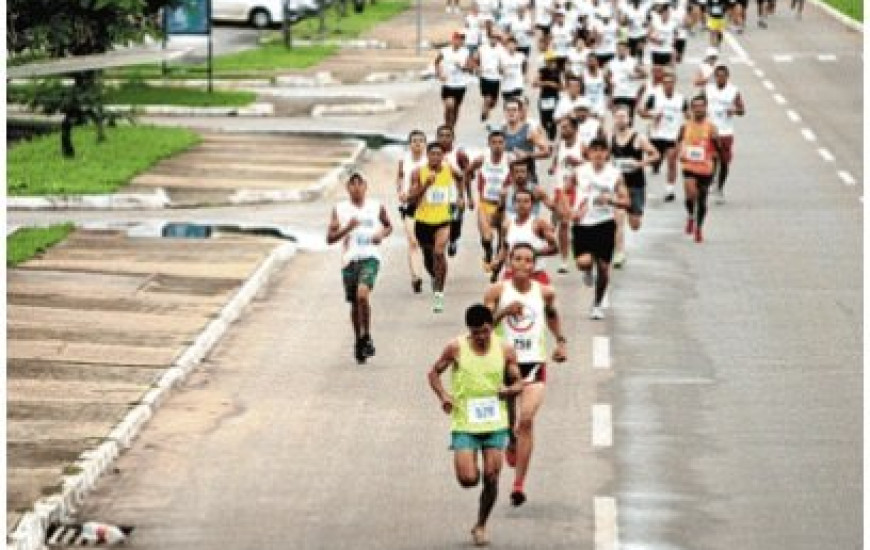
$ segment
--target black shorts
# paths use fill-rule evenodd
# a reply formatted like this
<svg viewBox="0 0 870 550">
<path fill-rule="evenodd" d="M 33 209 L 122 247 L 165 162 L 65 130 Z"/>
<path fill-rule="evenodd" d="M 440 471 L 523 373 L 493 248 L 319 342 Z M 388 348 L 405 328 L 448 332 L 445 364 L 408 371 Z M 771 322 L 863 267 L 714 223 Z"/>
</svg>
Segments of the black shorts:
<svg viewBox="0 0 870 550">
<path fill-rule="evenodd" d="M 409 217 L 413 217 L 416 210 L 416 204 L 407 204 L 405 205 L 399 205 L 398 210 L 400 215 L 403 220 Z"/>
<path fill-rule="evenodd" d="M 600 68 L 605 68 L 607 65 L 615 56 L 614 54 L 595 54 L 598 60 Z"/>
<path fill-rule="evenodd" d="M 466 87 L 457 88 L 445 86 L 442 86 L 441 95 L 442 100 L 449 98 L 454 98 L 457 106 L 462 103 L 466 91 Z"/>
<path fill-rule="evenodd" d="M 651 52 L 651 56 L 652 64 L 662 66 L 670 64 L 672 59 L 672 53 L 656 52 Z"/>
<path fill-rule="evenodd" d="M 546 35 L 550 35 L 551 25 L 535 25 L 536 29 L 537 29 L 541 31 Z"/>
<path fill-rule="evenodd" d="M 531 46 L 526 46 L 524 47 L 517 47 L 517 51 L 518 51 L 524 54 L 526 60 L 530 59 L 531 51 Z M 525 64 L 528 61 L 524 61 Z"/>
<path fill-rule="evenodd" d="M 628 40 L 629 51 L 631 56 L 636 57 L 640 55 L 643 47 L 645 43 L 645 38 L 641 37 L 633 38 L 629 37 Z"/>
<path fill-rule="evenodd" d="M 436 235 L 438 231 L 449 226 L 451 222 L 446 222 L 438 224 L 430 224 L 418 221 L 416 221 L 414 229 L 415 237 L 422 248 L 433 248 L 436 240 Z"/>
<path fill-rule="evenodd" d="M 482 96 L 497 100 L 499 93 L 501 81 L 499 80 L 494 80 L 486 79 L 481 77 L 479 82 L 480 86 L 480 92 Z"/>
<path fill-rule="evenodd" d="M 511 99 L 522 99 L 523 89 L 515 89 L 517 90 L 502 91 L 502 97 L 504 101 Z"/>
<path fill-rule="evenodd" d="M 653 146 L 657 149 L 661 156 L 661 160 L 664 161 L 665 153 L 670 149 L 676 147 L 676 142 L 671 140 L 655 139 L 651 139 L 650 141 Z"/>
<path fill-rule="evenodd" d="M 646 198 L 646 192 L 645 185 L 641 185 L 639 186 L 627 186 L 630 202 L 629 208 L 627 210 L 630 215 L 639 216 L 643 216 Z"/>
<path fill-rule="evenodd" d="M 712 184 L 713 178 L 713 174 L 707 175 L 702 175 L 694 173 L 689 171 L 683 170 L 683 179 L 694 179 L 699 187 L 708 187 Z"/>
<path fill-rule="evenodd" d="M 572 250 L 575 258 L 585 254 L 590 254 L 595 258 L 610 264 L 612 260 L 615 242 L 616 224 L 614 220 L 608 220 L 608 221 L 589 226 L 577 225 L 572 225 Z"/>
<path fill-rule="evenodd" d="M 535 383 L 545 383 L 547 378 L 546 374 L 546 364 L 544 363 L 530 362 L 532 363 L 518 363 L 518 367 L 520 371 L 522 379 L 528 382 Z M 507 386 L 511 381 L 508 379 L 507 372 L 505 372 L 504 381 Z M 528 378 L 535 372 L 531 379 Z"/>
<path fill-rule="evenodd" d="M 675 50 L 680 58 L 684 54 L 686 47 L 686 38 L 675 39 Z"/>
</svg>

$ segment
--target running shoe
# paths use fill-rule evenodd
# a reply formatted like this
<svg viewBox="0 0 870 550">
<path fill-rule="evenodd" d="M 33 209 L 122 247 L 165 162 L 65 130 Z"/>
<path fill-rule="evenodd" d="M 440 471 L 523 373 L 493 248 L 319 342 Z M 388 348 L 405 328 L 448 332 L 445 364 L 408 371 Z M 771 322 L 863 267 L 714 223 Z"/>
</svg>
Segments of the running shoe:
<svg viewBox="0 0 870 550">
<path fill-rule="evenodd" d="M 688 218 L 686 222 L 685 231 L 686 235 L 690 235 L 694 232 L 695 226 L 695 222 L 694 218 Z"/>
<path fill-rule="evenodd" d="M 373 357 L 375 354 L 375 348 L 372 339 L 370 335 L 365 335 L 367 336 L 362 337 L 362 350 L 364 354 L 368 357 Z"/>
<path fill-rule="evenodd" d="M 524 491 L 520 488 L 515 487 L 510 496 L 511 502 L 514 507 L 521 506 L 527 499 Z"/>
<path fill-rule="evenodd" d="M 362 339 L 358 339 L 355 344 L 354 356 L 358 364 L 365 364 L 367 356 L 364 349 L 364 342 Z"/>
<path fill-rule="evenodd" d="M 621 269 L 625 263 L 626 259 L 625 253 L 621 251 L 617 251 L 614 255 L 613 262 L 613 266 L 617 269 Z"/>
<path fill-rule="evenodd" d="M 694 234 L 694 241 L 697 243 L 702 243 L 703 241 L 702 229 L 699 227 L 695 229 Z"/>
<path fill-rule="evenodd" d="M 412 287 L 414 294 L 418 294 L 422 293 L 422 280 L 421 278 L 417 278 L 412 280 Z"/>
<path fill-rule="evenodd" d="M 583 281 L 584 285 L 588 287 L 592 287 L 594 283 L 594 279 L 591 267 L 589 270 L 583 271 Z"/>
<path fill-rule="evenodd" d="M 457 251 L 457 242 L 453 241 L 448 242 L 447 252 L 449 257 L 452 257 L 456 255 Z"/>
<path fill-rule="evenodd" d="M 433 296 L 432 309 L 434 313 L 440 313 L 444 311 L 444 296 L 443 292 L 435 292 Z"/>
<path fill-rule="evenodd" d="M 589 317 L 593 320 L 601 320 L 605 319 L 605 314 L 603 309 L 599 306 L 592 306 Z"/>
</svg>

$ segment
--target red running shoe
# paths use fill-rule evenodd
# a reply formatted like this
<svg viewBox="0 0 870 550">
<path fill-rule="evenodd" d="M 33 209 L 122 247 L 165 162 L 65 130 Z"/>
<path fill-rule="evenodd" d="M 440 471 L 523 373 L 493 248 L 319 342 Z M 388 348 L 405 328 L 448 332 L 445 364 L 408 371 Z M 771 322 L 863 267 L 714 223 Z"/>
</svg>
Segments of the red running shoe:
<svg viewBox="0 0 870 550">
<path fill-rule="evenodd" d="M 703 237 L 702 232 L 700 227 L 695 229 L 694 234 L 694 239 L 695 243 L 702 243 L 703 241 Z"/>
<path fill-rule="evenodd" d="M 685 228 L 685 232 L 688 236 L 692 234 L 695 228 L 695 222 L 693 218 L 688 218 L 686 224 Z"/>
</svg>

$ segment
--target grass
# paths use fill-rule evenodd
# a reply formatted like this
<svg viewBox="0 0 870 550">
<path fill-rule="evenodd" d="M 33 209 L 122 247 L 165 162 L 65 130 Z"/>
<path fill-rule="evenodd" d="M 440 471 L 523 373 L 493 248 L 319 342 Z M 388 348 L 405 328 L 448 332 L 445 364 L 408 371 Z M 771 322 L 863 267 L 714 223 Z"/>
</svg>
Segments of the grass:
<svg viewBox="0 0 870 550">
<path fill-rule="evenodd" d="M 116 88 L 107 88 L 105 103 L 112 105 L 166 105 L 199 107 L 216 106 L 227 106 L 231 107 L 248 105 L 256 99 L 256 93 L 247 91 L 225 90 L 215 90 L 210 94 L 206 90 L 178 87 L 171 87 L 151 86 L 141 82 L 130 82 Z M 16 103 L 26 103 L 28 98 L 32 95 L 35 84 L 15 84 L 7 86 L 7 100 Z"/>
<path fill-rule="evenodd" d="M 379 23 L 390 19 L 410 8 L 411 4 L 409 0 L 379 0 L 374 5 L 367 4 L 363 12 L 358 14 L 353 11 L 352 0 L 347 0 L 347 15 L 339 19 L 337 11 L 333 8 L 328 11 L 326 18 L 326 30 L 332 37 L 345 38 L 356 38 Z M 293 27 L 293 37 L 312 39 L 318 38 L 319 21 L 318 17 L 310 17 Z M 277 39 L 281 40 L 280 33 Z"/>
<path fill-rule="evenodd" d="M 338 47 L 326 45 L 316 45 L 287 49 L 282 43 L 269 43 L 253 49 L 216 57 L 214 61 L 214 68 L 217 75 L 223 72 L 264 71 L 276 72 L 287 69 L 304 69 L 317 64 L 338 51 Z"/>
<path fill-rule="evenodd" d="M 7 193 L 12 196 L 85 194 L 110 193 L 125 185 L 136 175 L 147 169 L 162 159 L 187 149 L 199 142 L 200 138 L 195 132 L 186 129 L 143 126 L 120 126 L 107 129 L 107 140 L 100 144 L 96 143 L 94 127 L 88 126 L 74 129 L 73 138 L 77 156 L 73 159 L 64 159 L 60 153 L 60 138 L 57 132 L 41 136 L 15 146 L 7 151 Z"/>
<path fill-rule="evenodd" d="M 863 22 L 863 0 L 823 0 L 829 5 L 835 9 L 857 21 Z"/>
<path fill-rule="evenodd" d="M 13 267 L 36 256 L 67 237 L 74 227 L 71 223 L 44 228 L 20 228 L 6 238 L 7 252 L 7 267 Z"/>
</svg>

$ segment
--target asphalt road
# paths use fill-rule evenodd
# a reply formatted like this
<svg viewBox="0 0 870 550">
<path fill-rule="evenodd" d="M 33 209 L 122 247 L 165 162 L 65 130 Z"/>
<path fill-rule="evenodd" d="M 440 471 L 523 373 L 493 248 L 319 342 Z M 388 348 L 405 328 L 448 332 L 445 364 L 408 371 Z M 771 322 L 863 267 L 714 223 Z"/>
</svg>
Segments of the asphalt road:
<svg viewBox="0 0 870 550">
<path fill-rule="evenodd" d="M 860 549 L 862 536 L 862 228 L 861 38 L 828 21 L 810 6 L 799 24 L 781 6 L 768 31 L 752 30 L 738 40 L 750 60 L 732 63 L 733 79 L 743 92 L 750 114 L 738 123 L 737 156 L 728 188 L 728 203 L 712 207 L 703 246 L 683 236 L 681 203 L 660 203 L 661 176 L 653 177 L 644 229 L 629 238 L 627 267 L 616 275 L 606 322 L 593 323 L 585 318 L 591 297 L 576 274 L 555 279 L 569 338 L 570 363 L 554 368 L 537 428 L 537 450 L 527 485 L 530 501 L 518 511 L 504 499 L 511 471 L 502 474 L 503 493 L 492 519 L 493 543 L 497 548 L 673 550 Z M 137 549 L 379 548 L 463 548 L 474 517 L 476 492 L 463 492 L 452 479 L 446 422 L 423 377 L 445 340 L 461 331 L 463 306 L 481 297 L 486 284 L 477 266 L 478 247 L 472 220 L 466 220 L 466 238 L 449 276 L 446 313 L 435 317 L 425 298 L 410 294 L 400 233 L 391 239 L 375 294 L 373 331 L 379 355 L 366 367 L 355 366 L 338 275 L 338 253 L 313 247 L 296 257 L 184 389 L 169 401 L 82 510 L 85 517 L 137 524 Z M 159 217 L 260 219 L 294 226 L 310 245 L 324 232 L 330 203 L 167 213 Z M 439 114 L 436 100 L 423 102 L 393 128 L 397 134 L 419 125 L 431 130 Z M 472 92 L 460 123 L 460 142 L 483 144 L 483 128 L 474 120 L 478 94 Z M 388 196 L 389 176 L 375 170 L 377 193 Z M 95 219 L 92 214 L 39 215 L 40 219 Z M 20 223 L 37 215 L 12 213 L 9 222 Z M 704 45 L 696 38 L 688 56 L 696 58 Z M 156 217 L 143 213 L 113 215 L 116 219 Z M 775 61 L 773 56 L 792 54 L 792 61 Z M 833 55 L 837 61 L 820 61 L 817 55 Z M 744 57 L 728 46 L 728 56 Z"/>
</svg>

